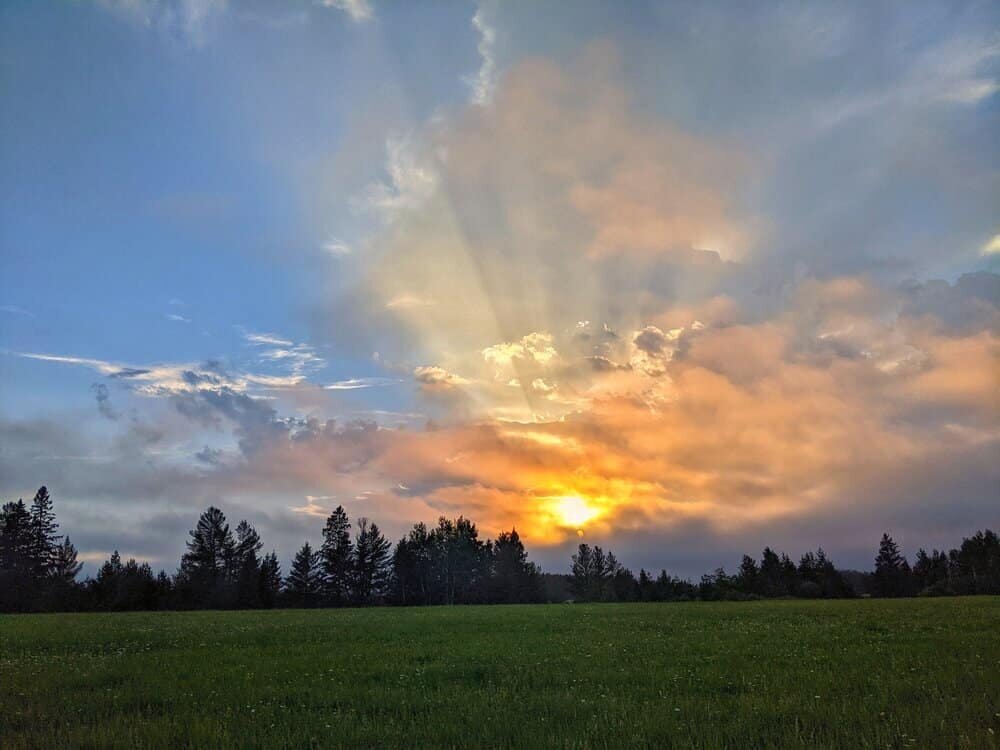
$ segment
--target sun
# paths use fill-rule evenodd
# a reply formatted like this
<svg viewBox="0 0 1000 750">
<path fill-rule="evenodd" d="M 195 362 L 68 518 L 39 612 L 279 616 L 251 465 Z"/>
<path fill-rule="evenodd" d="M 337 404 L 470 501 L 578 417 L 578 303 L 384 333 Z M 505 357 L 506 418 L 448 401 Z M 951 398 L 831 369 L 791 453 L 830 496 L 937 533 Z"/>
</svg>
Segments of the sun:
<svg viewBox="0 0 1000 750">
<path fill-rule="evenodd" d="M 574 528 L 580 528 L 603 513 L 602 509 L 591 504 L 584 498 L 577 495 L 566 495 L 553 498 L 549 509 L 562 526 Z"/>
</svg>

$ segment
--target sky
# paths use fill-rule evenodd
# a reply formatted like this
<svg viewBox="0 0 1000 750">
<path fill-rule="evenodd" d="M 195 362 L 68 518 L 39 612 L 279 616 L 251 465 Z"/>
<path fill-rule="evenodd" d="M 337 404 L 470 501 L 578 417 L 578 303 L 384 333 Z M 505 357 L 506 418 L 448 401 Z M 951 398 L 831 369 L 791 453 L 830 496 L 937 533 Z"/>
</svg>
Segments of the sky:
<svg viewBox="0 0 1000 750">
<path fill-rule="evenodd" d="M 115 549 L 173 571 L 200 511 L 215 504 L 235 523 L 247 517 L 285 562 L 305 539 L 317 544 L 325 515 L 341 503 L 352 518 L 371 517 L 395 540 L 415 522 L 465 514 L 489 537 L 515 526 L 543 569 L 562 572 L 580 541 L 607 547 L 627 565 L 694 577 L 770 545 L 796 556 L 821 545 L 840 567 L 870 567 L 879 536 L 889 530 L 906 551 L 955 546 L 963 536 L 1000 522 L 1000 6 L 990 2 L 727 3 L 469 2 L 118 0 L 41 3 L 13 0 L 0 5 L 0 498 L 9 501 L 49 486 L 59 519 L 91 570 Z"/>
</svg>

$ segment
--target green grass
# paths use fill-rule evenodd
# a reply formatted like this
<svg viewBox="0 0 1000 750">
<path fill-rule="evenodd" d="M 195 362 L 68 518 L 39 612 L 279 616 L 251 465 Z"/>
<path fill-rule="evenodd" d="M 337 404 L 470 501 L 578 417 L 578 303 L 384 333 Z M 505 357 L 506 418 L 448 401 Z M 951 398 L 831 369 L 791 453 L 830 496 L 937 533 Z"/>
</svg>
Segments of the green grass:
<svg viewBox="0 0 1000 750">
<path fill-rule="evenodd" d="M 932 600 L 520 606 L 301 611 L 0 616 L 0 747 L 298 747 L 346 745 L 357 747 L 610 747 L 995 748 L 1000 734 L 1000 597 Z"/>
</svg>

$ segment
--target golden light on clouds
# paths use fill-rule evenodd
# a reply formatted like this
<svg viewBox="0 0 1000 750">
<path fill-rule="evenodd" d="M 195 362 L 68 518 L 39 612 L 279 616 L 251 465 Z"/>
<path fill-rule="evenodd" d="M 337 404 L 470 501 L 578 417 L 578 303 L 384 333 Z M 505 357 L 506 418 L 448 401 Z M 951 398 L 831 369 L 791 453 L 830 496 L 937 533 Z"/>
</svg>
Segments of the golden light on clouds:
<svg viewBox="0 0 1000 750">
<path fill-rule="evenodd" d="M 620 84 L 616 54 L 598 44 L 576 60 L 572 73 L 548 61 L 529 60 L 506 72 L 492 104 L 434 124 L 407 143 L 412 152 L 396 162 L 391 220 L 373 241 L 363 296 L 418 360 L 399 365 L 411 374 L 431 421 L 427 431 L 379 432 L 380 447 L 359 458 L 374 483 L 409 486 L 410 512 L 467 514 L 491 534 L 514 525 L 533 545 L 560 544 L 582 529 L 596 535 L 698 526 L 722 534 L 811 514 L 836 502 L 867 502 L 863 484 L 939 459 L 943 436 L 993 434 L 998 413 L 996 308 L 978 303 L 951 329 L 932 311 L 916 310 L 904 292 L 883 289 L 861 273 L 816 278 L 799 271 L 774 290 L 749 271 L 765 223 L 737 200 L 756 163 L 727 142 L 681 131 L 673 124 L 633 110 Z"/>
<path fill-rule="evenodd" d="M 551 498 L 549 507 L 551 512 L 563 526 L 576 530 L 581 530 L 591 521 L 600 516 L 603 511 L 589 501 L 577 495 L 566 495 L 561 497 Z"/>
</svg>

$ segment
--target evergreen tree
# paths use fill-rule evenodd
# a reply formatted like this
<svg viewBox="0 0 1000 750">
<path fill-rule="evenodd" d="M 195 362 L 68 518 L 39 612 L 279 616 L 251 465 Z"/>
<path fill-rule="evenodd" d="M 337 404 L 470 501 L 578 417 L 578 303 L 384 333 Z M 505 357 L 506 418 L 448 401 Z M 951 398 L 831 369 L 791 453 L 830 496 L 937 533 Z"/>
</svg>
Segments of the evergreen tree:
<svg viewBox="0 0 1000 750">
<path fill-rule="evenodd" d="M 224 514 L 218 508 L 210 507 L 201 515 L 195 528 L 190 533 L 190 538 L 187 544 L 188 551 L 183 555 L 178 576 L 178 585 L 191 603 L 197 606 L 227 606 L 229 597 L 227 590 L 235 557 L 235 543 Z"/>
<path fill-rule="evenodd" d="M 286 580 L 285 587 L 289 599 L 294 605 L 302 607 L 313 607 L 319 604 L 322 591 L 322 575 L 318 553 L 313 551 L 310 544 L 306 542 L 294 557 L 290 572 Z"/>
<path fill-rule="evenodd" d="M 910 570 L 907 562 L 900 552 L 899 547 L 888 533 L 884 533 L 880 542 L 878 554 L 875 559 L 874 586 L 876 595 L 883 597 L 895 597 L 906 596 L 909 592 L 909 586 Z"/>
<path fill-rule="evenodd" d="M 761 594 L 760 570 L 755 560 L 748 555 L 743 555 L 739 570 L 736 576 L 737 585 L 740 590 L 747 594 Z"/>
<path fill-rule="evenodd" d="M 527 560 L 527 553 L 515 528 L 510 533 L 502 532 L 492 546 L 493 559 L 491 601 L 506 603 L 539 601 L 540 597 L 540 573 L 537 566 Z"/>
<path fill-rule="evenodd" d="M 600 601 L 613 598 L 614 592 L 610 584 L 615 575 L 619 573 L 621 567 L 614 555 L 610 552 L 606 554 L 600 546 L 591 547 L 586 544 L 580 544 L 577 552 L 572 557 L 570 589 L 577 598 L 586 601 Z"/>
<path fill-rule="evenodd" d="M 26 611 L 31 607 L 35 594 L 34 575 L 35 571 L 32 562 L 32 539 L 31 516 L 23 500 L 4 504 L 0 514 L 0 611 Z"/>
<path fill-rule="evenodd" d="M 21 571 L 27 574 L 31 572 L 31 565 L 33 541 L 32 518 L 23 500 L 4 504 L 0 517 L 0 569 L 11 571 Z"/>
<path fill-rule="evenodd" d="M 273 608 L 278 600 L 281 589 L 281 569 L 276 553 L 273 551 L 265 555 L 261 562 L 259 580 L 259 598 L 261 605 L 266 608 Z"/>
<path fill-rule="evenodd" d="M 377 524 L 363 517 L 358 520 L 358 532 L 355 540 L 352 597 L 355 602 L 361 604 L 377 602 L 387 591 L 389 582 L 391 544 L 382 534 Z"/>
<path fill-rule="evenodd" d="M 763 595 L 769 597 L 783 596 L 788 594 L 781 558 L 769 547 L 764 548 L 759 571 L 760 577 L 760 583 L 759 592 Z"/>
<path fill-rule="evenodd" d="M 51 571 L 52 578 L 65 583 L 73 583 L 82 567 L 82 563 L 77 562 L 78 552 L 67 535 L 63 540 L 62 544 L 57 547 L 53 560 Z"/>
<path fill-rule="evenodd" d="M 246 520 L 242 520 L 236 529 L 235 559 L 236 573 L 236 606 L 242 608 L 253 608 L 261 606 L 260 565 L 258 553 L 262 546 L 258 533 Z"/>
<path fill-rule="evenodd" d="M 43 578 L 50 572 L 60 537 L 57 533 L 58 528 L 51 498 L 46 487 L 42 486 L 37 491 L 32 501 L 30 510 L 31 520 L 30 524 L 31 532 L 30 555 L 35 577 Z"/>
<path fill-rule="evenodd" d="M 446 604 L 469 603 L 482 600 L 488 583 L 491 551 L 478 537 L 478 531 L 474 523 L 461 516 L 453 521 L 442 516 L 432 534 L 433 540 L 432 558 L 436 592 L 435 600 Z"/>
<path fill-rule="evenodd" d="M 416 523 L 407 536 L 399 541 L 393 553 L 392 566 L 392 578 L 395 591 L 395 600 L 402 604 L 431 604 L 435 599 L 434 571 L 436 566 L 435 557 L 438 547 L 434 536 L 423 523 Z"/>
<path fill-rule="evenodd" d="M 655 599 L 655 583 L 645 569 L 640 569 L 638 580 L 639 597 L 641 601 L 651 601 Z"/>
<path fill-rule="evenodd" d="M 320 550 L 320 554 L 324 581 L 324 592 L 326 601 L 335 606 L 340 606 L 349 602 L 354 564 L 354 550 L 350 535 L 351 526 L 343 506 L 338 506 L 327 519 L 323 532 L 324 540 Z"/>
</svg>

